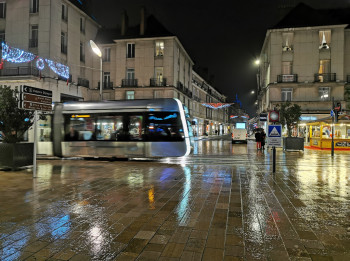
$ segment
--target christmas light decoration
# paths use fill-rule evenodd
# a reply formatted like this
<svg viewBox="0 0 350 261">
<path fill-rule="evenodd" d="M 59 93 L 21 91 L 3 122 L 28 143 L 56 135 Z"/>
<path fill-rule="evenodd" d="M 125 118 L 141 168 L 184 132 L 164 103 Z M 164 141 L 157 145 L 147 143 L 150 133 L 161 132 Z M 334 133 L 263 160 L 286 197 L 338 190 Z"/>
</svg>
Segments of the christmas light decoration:
<svg viewBox="0 0 350 261">
<path fill-rule="evenodd" d="M 52 70 L 57 74 L 66 79 L 69 79 L 69 67 L 55 62 L 48 59 L 45 59 L 46 62 L 51 69 Z"/>
<path fill-rule="evenodd" d="M 220 109 L 231 106 L 234 103 L 202 103 L 203 106 L 213 109 Z"/>
<path fill-rule="evenodd" d="M 65 65 L 46 59 L 41 58 L 29 52 L 26 52 L 20 49 L 11 47 L 4 43 L 2 43 L 2 62 L 5 61 L 16 63 L 23 63 L 30 62 L 36 59 L 36 66 L 40 71 L 44 69 L 45 67 L 45 61 L 51 69 L 52 70 L 57 74 L 63 78 L 67 79 L 68 81 L 69 77 L 69 67 Z M 1 68 L 1 63 L 0 66 Z"/>
<path fill-rule="evenodd" d="M 27 52 L 24 51 L 20 49 L 16 48 L 9 47 L 7 44 L 3 43 L 2 44 L 2 58 L 10 62 L 17 63 L 24 63 L 29 62 L 35 59 L 36 56 L 34 54 Z"/>
<path fill-rule="evenodd" d="M 36 65 L 39 70 L 43 70 L 45 66 L 44 61 L 42 58 L 38 58 L 36 62 Z"/>
</svg>

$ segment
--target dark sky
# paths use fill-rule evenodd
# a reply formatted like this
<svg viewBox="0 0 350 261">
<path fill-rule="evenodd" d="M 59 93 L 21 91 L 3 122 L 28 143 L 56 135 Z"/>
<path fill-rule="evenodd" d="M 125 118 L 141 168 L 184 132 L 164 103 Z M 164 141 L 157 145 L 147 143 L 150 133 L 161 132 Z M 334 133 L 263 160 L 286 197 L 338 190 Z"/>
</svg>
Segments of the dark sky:
<svg viewBox="0 0 350 261">
<path fill-rule="evenodd" d="M 254 103 L 257 98 L 249 92 L 256 89 L 256 77 L 257 69 L 254 65 L 254 61 L 259 55 L 267 29 L 275 25 L 283 16 L 287 10 L 279 8 L 283 4 L 296 4 L 301 1 L 295 0 L 204 0 L 92 0 L 94 8 L 94 14 L 100 24 L 107 27 L 115 27 L 120 24 L 122 11 L 126 9 L 129 19 L 129 25 L 139 24 L 140 7 L 144 6 L 148 14 L 152 14 L 171 32 L 177 36 L 197 66 L 207 67 L 210 74 L 214 75 L 214 87 L 228 97 L 228 101 L 232 102 L 236 94 L 242 102 L 244 109 L 252 116 L 256 110 Z M 314 8 L 333 8 L 350 7 L 350 0 L 304 0 L 303 2 Z"/>
</svg>

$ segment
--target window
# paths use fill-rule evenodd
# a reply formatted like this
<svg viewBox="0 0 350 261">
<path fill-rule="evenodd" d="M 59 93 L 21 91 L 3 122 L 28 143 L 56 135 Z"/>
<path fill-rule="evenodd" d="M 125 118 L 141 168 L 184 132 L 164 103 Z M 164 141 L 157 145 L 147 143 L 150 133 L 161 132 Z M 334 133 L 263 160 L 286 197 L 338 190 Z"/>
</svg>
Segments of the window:
<svg viewBox="0 0 350 261">
<path fill-rule="evenodd" d="M 81 17 L 80 20 L 80 32 L 85 33 L 85 18 Z"/>
<path fill-rule="evenodd" d="M 61 32 L 61 53 L 66 54 L 67 54 L 67 34 L 65 32 Z"/>
<path fill-rule="evenodd" d="M 282 62 L 282 74 L 284 75 L 288 75 L 292 74 L 292 62 Z"/>
<path fill-rule="evenodd" d="M 6 4 L 5 2 L 1 2 L 0 5 L 0 18 L 6 18 Z"/>
<path fill-rule="evenodd" d="M 133 43 L 128 43 L 127 46 L 127 58 L 134 58 L 135 56 L 135 44 Z"/>
<path fill-rule="evenodd" d="M 123 117 L 121 116 L 106 116 L 102 115 L 97 117 L 96 132 L 96 140 L 122 140 L 123 132 L 124 134 L 123 127 Z"/>
<path fill-rule="evenodd" d="M 283 51 L 292 51 L 293 49 L 293 44 L 294 34 L 292 33 L 284 33 L 282 34 L 283 44 L 282 42 Z"/>
<path fill-rule="evenodd" d="M 0 31 L 0 42 L 5 42 L 5 31 Z"/>
<path fill-rule="evenodd" d="M 110 54 L 111 48 L 104 48 L 103 51 L 103 61 L 105 62 L 109 62 L 110 60 Z"/>
<path fill-rule="evenodd" d="M 30 13 L 38 13 L 39 11 L 39 0 L 30 0 Z"/>
<path fill-rule="evenodd" d="M 64 4 L 62 4 L 62 20 L 66 21 L 67 23 L 68 19 L 68 9 L 66 5 Z"/>
<path fill-rule="evenodd" d="M 179 141 L 183 140 L 183 130 L 181 126 L 181 122 L 180 115 L 176 112 L 151 112 L 146 114 L 145 125 L 145 139 L 148 141 Z"/>
<path fill-rule="evenodd" d="M 142 125 L 143 117 L 140 115 L 131 115 L 133 116 L 129 116 L 129 126 L 128 124 L 129 136 L 131 141 L 136 140 L 142 140 Z"/>
<path fill-rule="evenodd" d="M 323 31 L 319 31 L 319 49 L 328 49 L 330 48 L 331 38 L 331 30 L 325 30 Z"/>
<path fill-rule="evenodd" d="M 319 87 L 319 97 L 321 101 L 329 101 L 330 99 L 330 87 Z"/>
<path fill-rule="evenodd" d="M 85 47 L 83 42 L 80 42 L 80 61 L 85 62 Z"/>
<path fill-rule="evenodd" d="M 294 89 L 290 88 L 282 88 L 281 90 L 282 98 L 281 96 L 282 101 L 292 101 L 292 90 Z"/>
<path fill-rule="evenodd" d="M 127 71 L 127 76 L 126 74 L 127 79 L 131 79 L 129 80 L 134 79 L 135 79 L 135 72 L 133 68 L 128 68 Z"/>
<path fill-rule="evenodd" d="M 30 40 L 29 47 L 32 48 L 38 47 L 38 25 L 31 25 L 30 30 Z"/>
<path fill-rule="evenodd" d="M 135 99 L 134 94 L 135 96 L 135 92 L 133 91 L 126 91 L 126 99 L 129 100 L 134 100 Z"/>
<path fill-rule="evenodd" d="M 108 88 L 110 85 L 110 72 L 104 72 L 104 88 Z"/>
<path fill-rule="evenodd" d="M 329 73 L 331 72 L 330 65 L 330 60 L 320 60 L 319 74 L 324 74 Z"/>
<path fill-rule="evenodd" d="M 155 77 L 157 86 L 162 86 L 163 78 L 163 67 L 155 67 Z"/>
<path fill-rule="evenodd" d="M 164 41 L 156 41 L 156 45 L 155 54 L 157 56 L 163 56 L 164 54 Z"/>
</svg>

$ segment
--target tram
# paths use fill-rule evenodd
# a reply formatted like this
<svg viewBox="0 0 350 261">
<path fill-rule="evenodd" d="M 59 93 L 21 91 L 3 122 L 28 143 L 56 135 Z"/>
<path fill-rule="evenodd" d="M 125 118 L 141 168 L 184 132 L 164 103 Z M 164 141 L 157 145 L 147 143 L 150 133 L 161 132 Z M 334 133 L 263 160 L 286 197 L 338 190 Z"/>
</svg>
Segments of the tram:
<svg viewBox="0 0 350 261">
<path fill-rule="evenodd" d="M 147 158 L 176 157 L 185 156 L 190 153 L 190 145 L 189 130 L 187 125 L 186 118 L 182 103 L 178 99 L 168 98 L 162 99 L 142 100 L 101 101 L 99 102 L 66 102 L 62 104 L 56 104 L 54 108 L 52 123 L 53 152 L 55 156 L 64 157 L 104 157 L 127 158 Z"/>
</svg>

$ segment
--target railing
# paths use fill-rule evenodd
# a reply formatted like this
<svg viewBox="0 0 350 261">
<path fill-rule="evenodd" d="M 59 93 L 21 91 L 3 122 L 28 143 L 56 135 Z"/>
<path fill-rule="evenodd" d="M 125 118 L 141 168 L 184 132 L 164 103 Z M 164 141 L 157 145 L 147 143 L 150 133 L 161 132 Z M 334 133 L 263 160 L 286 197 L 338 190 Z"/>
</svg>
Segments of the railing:
<svg viewBox="0 0 350 261">
<path fill-rule="evenodd" d="M 159 86 L 166 86 L 167 82 L 166 78 L 161 79 L 155 78 L 151 78 L 150 81 L 150 86 L 154 87 Z"/>
<path fill-rule="evenodd" d="M 24 66 L 20 67 L 11 67 L 3 68 L 0 72 L 2 77 L 3 76 L 21 76 L 28 75 L 39 76 L 39 70 L 35 67 L 27 66 Z"/>
<path fill-rule="evenodd" d="M 191 98 L 192 98 L 192 91 L 191 91 L 187 88 L 180 82 L 178 80 L 176 88 L 184 94 Z"/>
<path fill-rule="evenodd" d="M 122 87 L 137 87 L 138 85 L 138 80 L 136 79 L 122 79 Z"/>
<path fill-rule="evenodd" d="M 277 75 L 277 82 L 280 83 L 287 83 L 289 82 L 294 83 L 298 82 L 298 75 L 296 74 L 283 74 L 281 75 Z"/>
<path fill-rule="evenodd" d="M 113 82 L 103 82 L 103 89 L 112 89 L 113 87 Z M 98 82 L 98 88 L 100 88 L 100 82 Z"/>
<path fill-rule="evenodd" d="M 69 81 L 67 82 L 72 83 L 72 76 L 73 75 L 69 74 L 69 78 L 67 79 L 61 76 L 57 76 L 57 79 L 63 81 L 67 81 L 65 82 Z"/>
<path fill-rule="evenodd" d="M 317 82 L 335 82 L 336 80 L 336 73 L 326 73 L 322 74 L 315 74 L 315 76 L 314 81 Z"/>
<path fill-rule="evenodd" d="M 61 53 L 66 54 L 67 54 L 67 46 L 65 45 L 61 45 Z"/>
<path fill-rule="evenodd" d="M 89 80 L 82 78 L 78 78 L 78 85 L 89 88 Z"/>
<path fill-rule="evenodd" d="M 195 96 L 193 96 L 193 99 L 198 102 L 201 102 L 201 99 L 199 97 Z"/>
<path fill-rule="evenodd" d="M 34 48 L 38 47 L 38 39 L 29 39 L 29 48 Z"/>
</svg>

